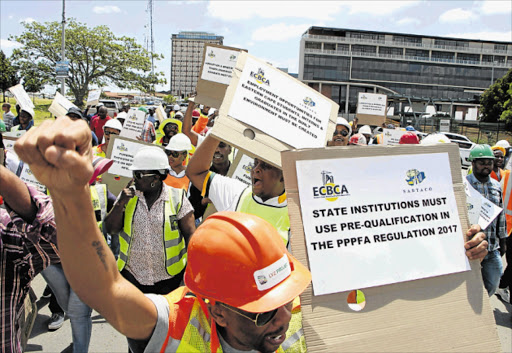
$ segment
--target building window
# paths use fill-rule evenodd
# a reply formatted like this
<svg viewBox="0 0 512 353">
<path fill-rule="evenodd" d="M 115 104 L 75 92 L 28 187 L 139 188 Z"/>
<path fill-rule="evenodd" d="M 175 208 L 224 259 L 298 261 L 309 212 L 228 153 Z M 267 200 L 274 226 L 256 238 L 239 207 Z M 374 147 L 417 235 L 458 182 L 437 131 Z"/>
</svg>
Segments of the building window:
<svg viewBox="0 0 512 353">
<path fill-rule="evenodd" d="M 459 53 L 457 55 L 457 59 L 463 61 L 475 62 L 479 62 L 480 60 L 480 56 L 477 54 Z"/>
<path fill-rule="evenodd" d="M 321 49 L 321 43 L 319 42 L 312 42 L 306 41 L 305 46 L 306 49 Z"/>
<path fill-rule="evenodd" d="M 429 52 L 426 50 L 408 49 L 406 49 L 405 54 L 405 56 L 410 57 L 412 57 L 424 59 L 428 59 L 429 57 Z"/>
<path fill-rule="evenodd" d="M 402 56 L 403 54 L 403 49 L 399 48 L 391 47 L 379 47 L 379 52 L 380 54 L 391 55 L 397 55 Z"/>
<path fill-rule="evenodd" d="M 501 51 L 507 51 L 507 45 L 505 44 L 494 44 L 494 50 Z"/>
<path fill-rule="evenodd" d="M 353 52 L 370 53 L 376 53 L 376 46 L 360 45 L 352 45 L 352 50 Z"/>
<path fill-rule="evenodd" d="M 393 38 L 393 42 L 402 43 L 418 44 L 422 44 L 422 39 L 419 37 L 402 36 L 398 35 L 394 35 Z"/>
<path fill-rule="evenodd" d="M 334 43 L 324 43 L 324 50 L 334 50 L 332 51 L 336 50 L 336 44 Z"/>
<path fill-rule="evenodd" d="M 446 52 L 436 51 L 432 51 L 432 53 L 431 57 L 434 61 L 436 59 L 445 60 L 449 60 L 453 61 L 454 57 L 455 54 L 452 52 Z"/>
</svg>

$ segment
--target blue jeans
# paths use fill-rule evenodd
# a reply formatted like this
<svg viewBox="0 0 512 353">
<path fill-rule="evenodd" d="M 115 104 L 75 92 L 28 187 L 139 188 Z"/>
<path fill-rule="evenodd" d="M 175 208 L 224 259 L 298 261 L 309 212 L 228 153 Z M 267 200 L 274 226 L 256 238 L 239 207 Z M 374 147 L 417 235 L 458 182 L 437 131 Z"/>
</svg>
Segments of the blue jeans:
<svg viewBox="0 0 512 353">
<path fill-rule="evenodd" d="M 495 292 L 498 286 L 503 270 L 503 266 L 499 250 L 495 250 L 488 253 L 484 259 L 481 263 L 481 271 L 483 279 L 484 285 L 487 291 L 489 296 L 492 296 Z"/>
<path fill-rule="evenodd" d="M 76 353 L 88 352 L 89 345 L 92 331 L 92 321 L 91 317 L 92 309 L 82 302 L 70 286 L 65 276 L 61 264 L 52 265 L 47 268 L 41 273 L 44 278 L 54 293 L 59 304 L 70 319 L 72 331 L 73 347 L 73 352 Z"/>
</svg>

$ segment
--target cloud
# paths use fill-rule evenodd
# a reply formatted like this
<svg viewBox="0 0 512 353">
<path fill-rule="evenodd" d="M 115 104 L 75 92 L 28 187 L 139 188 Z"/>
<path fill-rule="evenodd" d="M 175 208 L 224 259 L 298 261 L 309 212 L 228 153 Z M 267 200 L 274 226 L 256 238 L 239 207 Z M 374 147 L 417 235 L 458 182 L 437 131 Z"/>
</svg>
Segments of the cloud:
<svg viewBox="0 0 512 353">
<path fill-rule="evenodd" d="M 344 5 L 348 7 L 349 14 L 367 14 L 377 16 L 386 16 L 396 12 L 419 4 L 421 1 L 416 0 L 412 1 L 351 1 L 343 2 Z"/>
<path fill-rule="evenodd" d="M 104 6 L 94 6 L 93 8 L 93 12 L 97 14 L 104 14 L 117 13 L 121 12 L 120 8 L 117 6 L 108 5 Z"/>
<path fill-rule="evenodd" d="M 440 22 L 445 23 L 462 22 L 474 19 L 476 16 L 473 12 L 469 10 L 465 10 L 461 8 L 456 8 L 447 11 L 440 15 L 439 20 Z"/>
<path fill-rule="evenodd" d="M 481 12 L 486 15 L 499 14 L 505 14 L 512 13 L 512 2 L 505 0 L 504 2 L 503 0 L 497 1 L 491 1 L 487 0 L 489 1 L 482 1 L 484 2 L 479 1 L 476 3 L 481 4 L 480 9 Z"/>
<path fill-rule="evenodd" d="M 9 49 L 18 48 L 22 46 L 22 44 L 14 41 L 12 41 L 5 39 L 0 39 L 0 47 L 3 51 L 5 49 Z"/>
<path fill-rule="evenodd" d="M 21 19 L 20 18 L 19 22 L 22 23 L 24 22 L 29 23 L 35 22 L 35 19 L 31 18 L 32 17 L 29 17 Z"/>
<path fill-rule="evenodd" d="M 288 25 L 284 23 L 279 23 L 268 26 L 259 28 L 254 31 L 252 35 L 251 39 L 255 41 L 282 41 L 287 40 L 293 38 L 299 38 L 310 26 L 309 24 L 293 25 Z"/>
<path fill-rule="evenodd" d="M 11 19 L 13 19 L 13 15 L 9 15 L 8 17 L 9 21 Z"/>
<path fill-rule="evenodd" d="M 246 20 L 254 17 L 258 17 L 271 19 L 282 18 L 305 18 L 315 20 L 330 20 L 334 19 L 333 15 L 337 14 L 344 7 L 343 2 L 329 1 L 299 1 L 295 2 L 283 1 L 269 1 L 265 2 L 257 1 L 210 1 L 208 5 L 208 14 L 213 17 L 230 21 Z"/>
<path fill-rule="evenodd" d="M 418 25 L 422 22 L 419 19 L 415 18 L 407 17 L 408 18 L 403 18 L 397 21 L 396 24 L 400 26 L 413 25 Z"/>
<path fill-rule="evenodd" d="M 443 36 L 455 38 L 472 39 L 480 40 L 501 41 L 507 41 L 509 42 L 512 37 L 512 31 L 506 32 L 493 32 L 481 31 L 483 32 L 463 33 L 455 33 L 443 35 Z"/>
</svg>

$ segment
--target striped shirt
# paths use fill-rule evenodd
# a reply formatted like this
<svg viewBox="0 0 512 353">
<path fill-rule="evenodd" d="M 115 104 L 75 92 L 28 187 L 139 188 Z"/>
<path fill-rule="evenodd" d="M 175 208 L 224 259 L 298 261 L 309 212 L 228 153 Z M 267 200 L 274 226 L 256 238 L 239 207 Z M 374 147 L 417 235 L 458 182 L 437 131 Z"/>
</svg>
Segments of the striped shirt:
<svg viewBox="0 0 512 353">
<path fill-rule="evenodd" d="M 30 224 L 26 223 L 22 218 L 13 211 L 9 213 L 5 209 L 0 209 L 0 270 L 1 277 L 0 294 L 0 353 L 22 352 L 21 345 L 21 327 L 18 327 L 18 319 L 24 314 L 23 309 L 24 300 L 29 290 L 32 279 L 49 265 L 60 262 L 56 242 L 56 228 L 53 209 L 50 197 L 37 191 L 35 187 L 28 186 L 31 197 L 38 210 L 34 221 Z"/>
</svg>

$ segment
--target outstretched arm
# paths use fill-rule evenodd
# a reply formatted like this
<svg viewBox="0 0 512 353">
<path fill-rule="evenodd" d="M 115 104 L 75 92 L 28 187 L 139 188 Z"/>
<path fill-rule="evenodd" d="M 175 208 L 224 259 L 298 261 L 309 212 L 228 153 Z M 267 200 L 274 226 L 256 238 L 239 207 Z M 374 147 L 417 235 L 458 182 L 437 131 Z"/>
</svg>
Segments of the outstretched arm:
<svg viewBox="0 0 512 353">
<path fill-rule="evenodd" d="M 196 150 L 189 163 L 186 170 L 186 174 L 194 186 L 199 190 L 203 190 L 203 184 L 205 179 L 208 174 L 212 159 L 219 142 L 220 141 L 209 134 Z"/>
<path fill-rule="evenodd" d="M 58 243 L 63 266 L 69 283 L 84 302 L 98 311 L 119 331 L 128 337 L 136 339 L 146 339 L 151 336 L 157 319 L 156 309 L 152 302 L 119 274 L 114 257 L 106 244 L 96 224 L 89 191 L 88 182 L 92 174 L 90 131 L 84 121 L 71 121 L 68 117 L 58 119 L 58 123 L 46 121 L 37 129 L 30 129 L 17 143 L 14 148 L 22 160 L 28 163 L 37 179 L 49 188 L 52 196 L 58 232 Z"/>
<path fill-rule="evenodd" d="M 14 174 L 4 167 L 0 165 L 0 193 L 8 207 L 22 217 L 25 222 L 32 223 L 37 215 L 37 208 L 32 199 L 25 183 Z"/>
<path fill-rule="evenodd" d="M 192 130 L 192 114 L 195 107 L 195 103 L 191 101 L 189 101 L 186 113 L 185 114 L 182 127 L 182 132 L 187 136 L 188 136 L 194 146 L 197 146 L 198 140 L 198 133 Z"/>
</svg>

